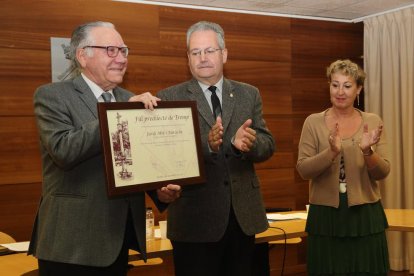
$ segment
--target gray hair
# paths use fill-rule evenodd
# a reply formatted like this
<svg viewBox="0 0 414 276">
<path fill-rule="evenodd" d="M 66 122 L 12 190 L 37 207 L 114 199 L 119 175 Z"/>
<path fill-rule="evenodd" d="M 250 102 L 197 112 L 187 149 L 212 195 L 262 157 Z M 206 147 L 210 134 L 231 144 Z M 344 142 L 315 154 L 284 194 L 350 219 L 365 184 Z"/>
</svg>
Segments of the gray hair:
<svg viewBox="0 0 414 276">
<path fill-rule="evenodd" d="M 358 87 L 363 86 L 366 75 L 359 65 L 355 63 L 348 59 L 344 59 L 346 60 L 337 60 L 331 63 L 329 67 L 327 69 L 326 74 L 329 81 L 330 83 L 331 81 L 332 74 L 339 73 L 353 78 L 357 84 Z"/>
<path fill-rule="evenodd" d="M 90 34 L 92 29 L 98 27 L 102 27 L 111 28 L 115 29 L 115 26 L 111 22 L 95 21 L 97 22 L 92 22 L 81 25 L 76 28 L 72 33 L 71 40 L 69 48 L 65 51 L 66 59 L 70 59 L 70 65 L 68 69 L 62 74 L 58 78 L 62 80 L 68 78 L 72 78 L 80 75 L 81 71 L 81 67 L 76 57 L 76 53 L 77 49 L 83 48 L 83 47 L 94 44 L 94 40 Z M 92 55 L 91 51 L 87 54 Z"/>
<path fill-rule="evenodd" d="M 201 21 L 199 22 L 194 24 L 188 29 L 187 34 L 187 48 L 189 48 L 189 43 L 190 37 L 194 32 L 201 31 L 206 31 L 210 30 L 215 32 L 217 37 L 218 43 L 220 49 L 225 49 L 224 31 L 220 25 L 215 23 L 205 21 Z"/>
</svg>

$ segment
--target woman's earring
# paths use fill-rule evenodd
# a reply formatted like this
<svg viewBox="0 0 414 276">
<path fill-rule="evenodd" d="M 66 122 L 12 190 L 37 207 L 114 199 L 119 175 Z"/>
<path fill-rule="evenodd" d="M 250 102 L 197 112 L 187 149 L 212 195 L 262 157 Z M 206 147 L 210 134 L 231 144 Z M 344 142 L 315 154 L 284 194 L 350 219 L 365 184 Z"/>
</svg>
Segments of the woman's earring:
<svg viewBox="0 0 414 276">
<path fill-rule="evenodd" d="M 360 103 L 359 98 L 359 94 L 357 94 L 357 104 L 359 108 Z"/>
</svg>

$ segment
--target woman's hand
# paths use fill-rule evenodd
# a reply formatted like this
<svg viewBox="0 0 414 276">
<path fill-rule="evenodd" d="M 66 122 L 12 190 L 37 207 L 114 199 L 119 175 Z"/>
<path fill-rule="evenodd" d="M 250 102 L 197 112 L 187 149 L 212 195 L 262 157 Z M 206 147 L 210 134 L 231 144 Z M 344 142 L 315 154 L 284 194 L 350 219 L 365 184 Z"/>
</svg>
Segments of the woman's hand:
<svg viewBox="0 0 414 276">
<path fill-rule="evenodd" d="M 376 128 L 370 131 L 368 131 L 368 125 L 364 123 L 363 130 L 361 140 L 359 145 L 362 152 L 366 152 L 370 150 L 371 146 L 377 144 L 380 140 L 383 128 L 383 125 L 380 125 Z"/>
<path fill-rule="evenodd" d="M 330 151 L 331 149 L 332 155 L 332 160 L 334 160 L 341 150 L 341 139 L 339 133 L 339 126 L 337 122 L 335 125 L 335 129 L 331 131 L 328 140 L 329 138 Z"/>
</svg>

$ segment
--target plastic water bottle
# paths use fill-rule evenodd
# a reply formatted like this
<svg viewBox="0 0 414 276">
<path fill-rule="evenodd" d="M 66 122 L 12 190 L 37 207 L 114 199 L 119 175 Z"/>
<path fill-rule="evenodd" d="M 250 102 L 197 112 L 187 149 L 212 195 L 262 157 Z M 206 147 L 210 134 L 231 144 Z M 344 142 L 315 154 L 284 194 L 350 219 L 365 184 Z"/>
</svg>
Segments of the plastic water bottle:
<svg viewBox="0 0 414 276">
<path fill-rule="evenodd" d="M 153 240 L 154 238 L 154 215 L 153 211 L 151 207 L 148 207 L 146 210 L 146 239 L 149 240 Z"/>
</svg>

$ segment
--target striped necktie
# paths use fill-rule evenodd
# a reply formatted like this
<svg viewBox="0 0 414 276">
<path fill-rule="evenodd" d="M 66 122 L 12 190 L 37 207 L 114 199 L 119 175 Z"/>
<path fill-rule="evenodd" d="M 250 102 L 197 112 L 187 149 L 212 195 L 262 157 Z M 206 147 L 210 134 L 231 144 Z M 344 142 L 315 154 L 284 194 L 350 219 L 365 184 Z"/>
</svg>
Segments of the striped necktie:
<svg viewBox="0 0 414 276">
<path fill-rule="evenodd" d="M 110 93 L 109 92 L 106 92 L 102 93 L 102 98 L 103 98 L 105 102 L 111 102 L 111 98 L 112 98 Z"/>
</svg>

